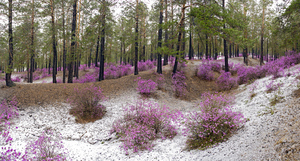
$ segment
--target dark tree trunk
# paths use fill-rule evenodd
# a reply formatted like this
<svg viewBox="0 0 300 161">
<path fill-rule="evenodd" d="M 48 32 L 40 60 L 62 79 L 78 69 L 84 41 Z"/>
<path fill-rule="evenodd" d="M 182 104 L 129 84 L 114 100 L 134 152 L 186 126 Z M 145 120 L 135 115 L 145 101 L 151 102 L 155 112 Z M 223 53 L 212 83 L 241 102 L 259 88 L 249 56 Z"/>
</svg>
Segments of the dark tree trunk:
<svg viewBox="0 0 300 161">
<path fill-rule="evenodd" d="M 13 83 L 11 79 L 11 74 L 13 70 L 13 42 L 12 25 L 12 0 L 9 0 L 9 17 L 8 15 L 9 21 L 9 25 L 8 23 L 9 27 L 9 56 L 8 69 L 6 71 L 6 75 L 5 73 L 6 79 L 6 86 L 10 86 L 9 87 L 13 86 Z"/>
<path fill-rule="evenodd" d="M 225 72 L 229 72 L 228 59 L 228 51 L 225 37 L 224 40 L 224 50 L 225 64 Z M 223 8 L 225 11 L 225 0 L 223 0 Z M 224 23 L 224 28 L 225 30 L 226 26 Z"/>
<path fill-rule="evenodd" d="M 267 62 L 269 62 L 269 38 L 267 41 Z"/>
<path fill-rule="evenodd" d="M 169 48 L 168 37 L 168 27 L 166 27 L 165 32 L 165 45 L 168 49 Z M 168 15 L 167 8 L 167 0 L 165 0 L 165 22 L 163 23 L 167 24 L 168 20 L 168 16 L 167 18 Z M 168 65 L 168 56 L 169 56 L 166 52 L 164 55 L 164 59 L 163 63 L 164 67 L 166 65 Z"/>
<path fill-rule="evenodd" d="M 161 0 L 161 4 L 160 8 L 161 7 L 160 11 L 159 24 L 158 39 L 158 49 L 160 49 L 162 45 L 162 29 L 163 13 L 163 0 Z M 159 52 L 162 52 L 160 51 L 158 52 L 157 56 L 158 54 L 157 65 L 157 72 L 158 74 L 162 74 L 162 57 L 160 53 Z"/>
<path fill-rule="evenodd" d="M 66 39 L 65 34 L 65 18 L 64 5 L 65 1 L 63 0 L 62 0 L 62 4 L 63 20 L 63 83 L 67 82 L 66 81 L 65 79 L 66 75 L 66 48 L 65 43 Z"/>
<path fill-rule="evenodd" d="M 50 0 L 51 6 L 51 18 L 52 22 L 51 20 L 52 28 L 52 37 L 53 53 L 53 70 L 52 75 L 53 79 L 53 83 L 57 83 L 56 79 L 57 69 L 57 52 L 56 45 L 55 30 L 55 25 L 54 21 L 55 23 L 54 16 L 54 4 L 53 0 Z"/>
<path fill-rule="evenodd" d="M 136 0 L 136 17 L 135 21 L 136 19 L 135 34 L 135 53 L 134 68 L 134 75 L 138 75 L 138 35 L 139 37 L 138 32 L 138 23 L 139 19 L 138 10 L 138 0 Z"/>
<path fill-rule="evenodd" d="M 68 79 L 68 83 L 73 83 L 73 70 L 74 62 L 75 46 L 76 42 L 75 38 L 76 26 L 76 19 L 77 9 L 76 11 L 77 7 L 77 0 L 74 0 L 73 9 L 72 27 L 71 34 L 72 32 L 71 41 L 71 46 L 70 61 L 68 69 L 69 69 Z"/>
<path fill-rule="evenodd" d="M 98 60 L 99 46 L 100 40 L 100 36 L 98 35 L 97 39 L 97 43 L 95 57 L 95 67 L 98 67 Z"/>
<path fill-rule="evenodd" d="M 99 77 L 99 81 L 105 80 L 104 79 L 104 59 L 105 43 L 105 23 L 106 9 L 105 0 L 103 0 L 102 3 L 103 3 L 102 24 L 101 38 L 100 53 L 100 64 Z"/>
<path fill-rule="evenodd" d="M 177 51 L 175 58 L 175 61 L 172 74 L 173 76 L 176 73 L 178 64 L 178 56 L 182 55 L 179 53 L 180 49 L 181 41 L 181 36 L 182 32 L 184 29 L 185 12 L 185 6 L 186 0 L 184 0 L 182 8 L 182 20 L 181 18 L 180 23 L 178 37 L 177 47 L 176 51 Z"/>
<path fill-rule="evenodd" d="M 192 51 L 192 37 L 191 26 L 191 22 L 190 24 L 190 29 L 189 42 L 189 60 L 193 59 L 192 58 L 192 54 L 193 56 Z"/>
</svg>

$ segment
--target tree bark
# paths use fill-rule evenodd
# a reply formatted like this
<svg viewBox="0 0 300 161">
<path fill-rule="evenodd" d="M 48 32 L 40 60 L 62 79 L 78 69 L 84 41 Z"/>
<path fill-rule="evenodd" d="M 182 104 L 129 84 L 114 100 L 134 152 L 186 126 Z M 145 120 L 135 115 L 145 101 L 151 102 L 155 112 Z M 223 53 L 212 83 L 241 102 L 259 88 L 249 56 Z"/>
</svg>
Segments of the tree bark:
<svg viewBox="0 0 300 161">
<path fill-rule="evenodd" d="M 65 2 L 66 1 L 62 0 L 62 12 L 63 16 L 62 14 L 63 18 L 63 83 L 67 82 L 66 81 L 65 79 L 66 75 L 66 47 L 65 43 L 66 39 L 65 32 L 65 15 L 64 8 Z"/>
<path fill-rule="evenodd" d="M 76 22 L 77 6 L 77 0 L 74 0 L 73 7 L 73 12 L 72 25 L 71 34 L 72 32 L 71 41 L 71 49 L 70 58 L 70 62 L 68 66 L 69 70 L 68 79 L 68 83 L 73 83 L 73 70 L 74 62 L 75 46 L 76 42 L 75 38 L 76 30 Z"/>
<path fill-rule="evenodd" d="M 138 75 L 138 35 L 139 37 L 138 32 L 138 22 L 139 18 L 138 9 L 138 0 L 136 0 L 136 17 L 135 21 L 136 19 L 135 34 L 135 53 L 134 68 L 134 75 Z"/>
<path fill-rule="evenodd" d="M 160 11 L 159 24 L 158 39 L 158 49 L 161 49 L 162 43 L 162 29 L 163 13 L 163 0 L 161 0 L 161 2 L 159 3 L 161 3 L 160 7 L 161 7 Z M 157 55 L 158 55 L 157 64 L 157 72 L 158 74 L 162 74 L 162 56 L 160 52 L 162 51 L 159 51 Z"/>
<path fill-rule="evenodd" d="M 224 50 L 225 64 L 225 72 L 229 72 L 228 59 L 228 51 L 226 42 L 226 38 L 224 38 Z M 225 11 L 225 0 L 223 0 L 223 11 Z M 224 28 L 225 30 L 226 26 L 224 23 Z"/>
<path fill-rule="evenodd" d="M 102 0 L 103 6 L 102 15 L 103 13 L 102 18 L 102 26 L 101 35 L 100 56 L 100 64 L 99 77 L 99 81 L 105 80 L 104 79 L 104 59 L 105 43 L 105 26 L 106 10 L 106 4 L 105 0 Z"/>
<path fill-rule="evenodd" d="M 168 49 L 169 48 L 168 39 L 168 27 L 166 27 L 165 32 L 165 45 Z M 163 23 L 167 24 L 168 20 L 167 6 L 168 4 L 167 5 L 167 0 L 165 0 L 165 22 Z M 164 53 L 164 59 L 163 63 L 164 67 L 166 65 L 168 65 L 168 54 L 166 53 Z"/>
<path fill-rule="evenodd" d="M 260 61 L 260 65 L 263 65 L 263 42 L 264 38 L 263 40 L 264 34 L 264 18 L 265 14 L 264 16 L 265 8 L 263 4 L 262 20 L 261 36 L 261 54 Z"/>
<path fill-rule="evenodd" d="M 181 8 L 182 15 L 180 20 L 179 31 L 178 35 L 177 50 L 176 48 L 177 53 L 175 59 L 174 68 L 173 66 L 173 71 L 172 75 L 174 75 L 177 71 L 178 61 L 178 57 L 182 55 L 179 53 L 181 44 L 181 35 L 184 27 L 183 23 L 184 25 L 185 13 L 185 8 L 186 0 L 184 0 L 183 3 L 182 10 Z"/>
<path fill-rule="evenodd" d="M 50 0 L 51 10 L 51 17 L 52 33 L 52 37 L 53 53 L 53 69 L 52 73 L 53 83 L 57 83 L 56 79 L 57 69 L 57 53 L 56 44 L 55 31 L 55 27 L 54 12 L 54 4 L 53 0 Z"/>
<path fill-rule="evenodd" d="M 11 78 L 11 74 L 13 70 L 13 42 L 12 25 L 12 0 L 9 0 L 9 17 L 8 15 L 9 21 L 9 25 L 8 23 L 9 27 L 9 56 L 8 69 L 6 71 L 6 75 L 5 73 L 6 79 L 6 86 L 11 87 L 12 87 L 14 83 L 12 82 Z"/>
</svg>

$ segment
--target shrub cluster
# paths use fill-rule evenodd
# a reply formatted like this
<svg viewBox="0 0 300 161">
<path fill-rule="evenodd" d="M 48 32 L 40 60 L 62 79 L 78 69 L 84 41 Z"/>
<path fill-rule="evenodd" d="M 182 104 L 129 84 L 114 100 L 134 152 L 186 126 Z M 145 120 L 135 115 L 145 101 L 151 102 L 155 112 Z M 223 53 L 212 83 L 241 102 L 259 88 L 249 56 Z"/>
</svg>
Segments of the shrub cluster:
<svg viewBox="0 0 300 161">
<path fill-rule="evenodd" d="M 143 61 L 138 62 L 138 71 L 144 71 L 152 69 L 155 67 L 155 62 L 157 61 L 146 60 L 145 62 Z"/>
<path fill-rule="evenodd" d="M 201 112 L 192 112 L 187 119 L 187 127 L 184 131 L 184 134 L 188 136 L 187 145 L 189 149 L 194 149 L 199 148 L 204 149 L 209 147 L 217 143 L 224 141 L 234 133 L 240 126 L 244 124 L 245 120 L 243 115 L 241 113 L 232 111 L 230 104 L 230 100 L 226 96 L 220 95 L 208 94 L 204 94 L 202 98 L 203 102 L 199 106 Z"/>
<path fill-rule="evenodd" d="M 156 83 L 150 79 L 149 80 L 141 79 L 141 77 L 139 77 L 135 80 L 138 81 L 138 85 L 137 89 L 140 93 L 145 95 L 149 95 L 155 91 L 157 86 L 157 83 Z"/>
<path fill-rule="evenodd" d="M 138 101 L 135 106 L 134 104 L 124 108 L 125 113 L 122 119 L 118 120 L 114 123 L 112 128 L 111 133 L 115 133 L 120 139 L 123 143 L 122 147 L 128 155 L 130 148 L 134 152 L 138 152 L 138 151 L 147 149 L 150 150 L 153 146 L 152 141 L 158 138 L 165 139 L 170 138 L 170 139 L 177 135 L 177 131 L 174 125 L 172 125 L 172 120 L 177 118 L 178 113 L 171 112 L 168 107 L 165 106 L 161 107 L 157 104 L 150 101 Z"/>
<path fill-rule="evenodd" d="M 187 92 L 187 85 L 185 81 L 186 81 L 186 78 L 183 71 L 177 71 L 172 77 L 172 82 L 173 86 L 172 84 L 173 91 L 174 91 L 176 96 L 179 97 L 180 97 L 184 96 Z"/>
<path fill-rule="evenodd" d="M 60 134 L 56 132 L 53 130 L 48 129 L 41 134 L 36 141 L 31 142 L 27 145 L 25 151 L 25 155 L 21 158 L 24 160 L 28 160 L 47 161 L 53 161 L 51 160 L 58 161 L 62 161 L 66 160 L 66 156 L 67 152 L 62 143 Z"/>
<path fill-rule="evenodd" d="M 79 90 L 76 88 L 73 90 L 75 91 L 73 96 L 71 96 L 68 100 L 72 107 L 70 110 L 70 114 L 75 115 L 73 116 L 77 117 L 77 121 L 82 123 L 94 121 L 102 118 L 106 112 L 106 108 L 102 105 L 97 103 L 103 101 L 104 101 L 105 97 L 102 93 L 102 89 L 93 85 L 91 85 L 91 86 L 81 90 Z"/>
<path fill-rule="evenodd" d="M 221 75 L 219 77 L 216 81 L 217 86 L 220 91 L 223 91 L 230 90 L 238 85 L 237 82 L 237 80 L 236 79 L 231 77 L 231 73 L 229 72 L 224 72 L 222 71 Z"/>
<path fill-rule="evenodd" d="M 203 64 L 200 65 L 197 70 L 197 76 L 204 80 L 206 80 L 210 81 L 214 79 L 214 74 L 212 70 L 212 66 L 209 63 L 209 61 L 206 61 L 204 60 Z"/>
</svg>

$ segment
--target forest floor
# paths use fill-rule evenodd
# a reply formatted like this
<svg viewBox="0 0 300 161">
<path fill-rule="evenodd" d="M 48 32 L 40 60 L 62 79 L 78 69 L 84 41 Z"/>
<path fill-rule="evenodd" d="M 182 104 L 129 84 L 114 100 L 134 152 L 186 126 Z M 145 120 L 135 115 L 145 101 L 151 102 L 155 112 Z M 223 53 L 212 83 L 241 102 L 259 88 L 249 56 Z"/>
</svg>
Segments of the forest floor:
<svg viewBox="0 0 300 161">
<path fill-rule="evenodd" d="M 12 147 L 24 153 L 26 142 L 31 140 L 35 140 L 42 131 L 50 128 L 60 132 L 62 135 L 64 144 L 69 152 L 68 158 L 74 160 L 300 160 L 300 123 L 299 119 L 300 115 L 300 91 L 297 85 L 299 81 L 299 72 L 300 64 L 285 71 L 292 73 L 291 77 L 283 77 L 275 79 L 273 83 L 284 83 L 279 90 L 271 93 L 266 93 L 266 84 L 272 80 L 271 76 L 260 79 L 251 84 L 241 85 L 236 89 L 225 93 L 236 97 L 235 98 L 234 110 L 243 113 L 245 117 L 249 119 L 243 127 L 236 132 L 231 138 L 215 147 L 204 150 L 200 150 L 184 151 L 186 138 L 182 134 L 178 134 L 173 140 L 158 140 L 154 142 L 155 145 L 152 151 L 144 151 L 134 154 L 126 155 L 123 149 L 119 147 L 121 143 L 114 135 L 110 135 L 111 128 L 114 121 L 120 118 L 123 113 L 123 107 L 129 104 L 135 103 L 141 96 L 136 90 L 137 84 L 134 80 L 138 77 L 155 80 L 156 78 L 155 70 L 140 72 L 138 76 L 130 75 L 115 79 L 104 80 L 100 82 L 79 84 L 78 83 L 68 84 L 37 83 L 33 84 L 19 83 L 14 87 L 10 88 L 3 86 L 0 89 L 0 98 L 11 99 L 14 95 L 19 103 L 20 117 L 13 120 L 12 126 L 17 128 L 12 128 L 11 134 L 14 139 L 12 143 Z M 184 98 L 176 98 L 172 89 L 171 78 L 171 66 L 166 66 L 162 69 L 166 80 L 166 85 L 164 89 L 156 91 L 149 99 L 162 105 L 166 105 L 172 109 L 176 109 L 186 112 L 197 110 L 197 104 L 200 100 L 201 95 L 205 92 L 217 92 L 216 84 L 212 81 L 204 81 L 195 76 L 196 70 L 201 61 L 195 60 L 189 62 L 187 67 L 182 68 L 187 77 L 187 88 L 188 92 Z M 69 114 L 70 105 L 66 103 L 67 98 L 72 95 L 75 88 L 81 89 L 89 86 L 93 84 L 101 87 L 107 99 L 103 104 L 107 109 L 107 113 L 103 118 L 92 123 L 82 124 L 76 123 L 75 118 Z M 256 97 L 250 98 L 250 89 L 255 86 Z M 242 63 L 243 58 L 231 58 L 230 61 L 236 63 Z M 259 65 L 259 61 L 255 59 L 250 59 L 250 65 L 253 66 Z M 273 100 L 277 100 L 277 104 L 274 106 L 269 105 Z M 219 73 L 215 73 L 217 77 Z"/>
</svg>

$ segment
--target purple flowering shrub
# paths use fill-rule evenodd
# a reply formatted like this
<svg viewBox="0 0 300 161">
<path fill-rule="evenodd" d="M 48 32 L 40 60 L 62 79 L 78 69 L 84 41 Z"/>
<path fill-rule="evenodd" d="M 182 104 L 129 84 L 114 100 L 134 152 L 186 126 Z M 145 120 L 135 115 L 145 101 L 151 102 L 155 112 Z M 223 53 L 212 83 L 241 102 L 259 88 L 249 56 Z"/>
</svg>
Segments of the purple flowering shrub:
<svg viewBox="0 0 300 161">
<path fill-rule="evenodd" d="M 21 82 L 21 78 L 18 76 L 14 78 L 12 78 L 10 79 L 14 82 Z"/>
<path fill-rule="evenodd" d="M 155 67 L 155 61 L 148 60 L 144 62 L 145 61 L 142 61 L 138 62 L 138 71 L 144 71 L 152 69 Z"/>
<path fill-rule="evenodd" d="M 177 130 L 172 123 L 176 121 L 176 118 L 178 118 L 179 112 L 176 113 L 171 111 L 168 107 L 165 106 L 161 107 L 156 103 L 149 101 L 137 101 L 136 105 L 130 105 L 124 108 L 125 112 L 123 118 L 114 122 L 113 127 L 110 133 L 116 133 L 117 137 L 123 142 L 121 147 L 125 149 L 126 154 L 129 154 L 129 150 L 132 150 L 133 152 L 137 152 L 141 150 L 150 150 L 153 146 L 152 141 L 159 138 L 163 139 L 167 139 L 167 138 L 171 139 L 177 135 Z"/>
<path fill-rule="evenodd" d="M 218 79 L 216 80 L 217 88 L 221 91 L 231 90 L 233 88 L 238 86 L 237 81 L 236 79 L 231 77 L 231 73 L 229 72 L 223 72 L 222 70 L 222 72 Z"/>
<path fill-rule="evenodd" d="M 138 81 L 138 85 L 137 89 L 140 93 L 145 95 L 149 95 L 155 91 L 157 86 L 157 83 L 156 83 L 150 79 L 149 80 L 141 79 L 141 77 L 139 77 L 135 80 Z"/>
<path fill-rule="evenodd" d="M 204 63 L 200 65 L 197 70 L 197 76 L 204 80 L 206 80 L 210 81 L 214 79 L 214 74 L 212 70 L 211 65 L 207 63 Z"/>
<path fill-rule="evenodd" d="M 239 112 L 232 111 L 228 98 L 222 95 L 218 96 L 219 95 L 204 94 L 202 99 L 204 99 L 202 103 L 200 103 L 199 108 L 201 112 L 191 112 L 188 116 L 186 121 L 187 125 L 187 129 L 184 129 L 184 134 L 188 136 L 187 145 L 187 149 L 194 149 L 198 148 L 205 149 L 214 145 L 215 144 L 222 142 L 226 140 L 241 126 L 245 123 L 244 115 Z"/>
<path fill-rule="evenodd" d="M 173 91 L 174 91 L 176 96 L 179 97 L 180 97 L 184 96 L 187 92 L 187 85 L 185 81 L 186 81 L 186 78 L 183 71 L 177 71 L 172 77 L 172 82 L 173 86 L 172 84 Z"/>
<path fill-rule="evenodd" d="M 17 105 L 18 104 L 15 98 L 14 98 L 10 101 L 3 100 L 1 104 L 0 105 L 0 111 L 1 115 L 0 116 L 0 144 L 3 145 L 9 145 L 8 147 L 2 147 L 2 149 L 0 149 L 0 160 L 10 161 L 11 160 L 16 160 L 20 158 L 21 154 L 21 153 L 16 151 L 16 150 L 11 148 L 10 145 L 12 141 L 14 139 L 8 134 L 10 134 L 9 129 L 10 131 L 10 124 L 9 119 L 11 119 L 19 116 L 18 112 Z"/>
<path fill-rule="evenodd" d="M 75 115 L 73 116 L 77 117 L 76 121 L 82 123 L 94 121 L 102 118 L 106 112 L 106 108 L 102 105 L 97 103 L 105 100 L 105 96 L 102 93 L 102 89 L 93 85 L 90 85 L 92 86 L 80 90 L 77 88 L 74 89 L 74 95 L 70 97 L 69 98 L 68 100 L 71 105 L 70 114 Z"/>
<path fill-rule="evenodd" d="M 66 160 L 66 156 L 67 152 L 62 143 L 60 134 L 52 130 L 49 129 L 45 131 L 38 137 L 38 139 L 28 144 L 25 150 L 25 154 L 22 158 L 24 159 L 22 160 L 28 160 L 47 161 L 61 161 Z"/>
</svg>

